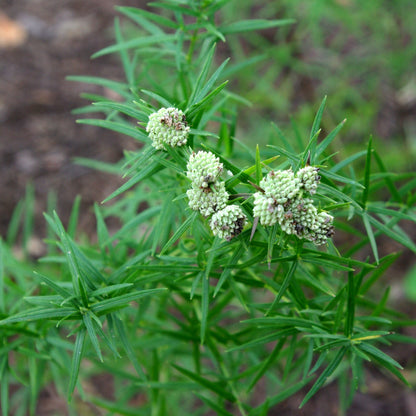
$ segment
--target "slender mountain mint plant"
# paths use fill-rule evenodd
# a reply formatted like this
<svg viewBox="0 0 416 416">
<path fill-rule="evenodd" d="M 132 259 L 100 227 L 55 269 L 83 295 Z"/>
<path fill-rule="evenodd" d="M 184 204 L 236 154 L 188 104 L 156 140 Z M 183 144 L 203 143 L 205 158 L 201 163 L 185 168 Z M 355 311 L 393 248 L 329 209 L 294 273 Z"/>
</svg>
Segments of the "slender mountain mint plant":
<svg viewBox="0 0 416 416">
<path fill-rule="evenodd" d="M 215 50 L 226 40 L 251 31 L 292 24 L 292 20 L 262 20 L 224 21 L 222 8 L 236 5 L 235 0 L 165 1 L 151 4 L 152 11 L 119 6 L 118 10 L 131 24 L 126 32 L 116 19 L 115 43 L 94 55 L 117 54 L 126 77 L 123 83 L 97 77 L 69 77 L 73 80 L 111 88 L 121 98 L 115 102 L 99 95 L 87 96 L 95 103 L 77 111 L 81 114 L 100 111 L 102 118 L 81 118 L 78 122 L 106 128 L 127 135 L 137 142 L 136 151 L 126 151 L 122 163 L 111 165 L 95 161 L 78 160 L 83 164 L 126 176 L 125 183 L 94 209 L 97 225 L 96 244 L 77 230 L 80 203 L 76 200 L 66 228 L 52 207 L 45 216 L 48 226 L 48 253 L 36 265 L 17 262 L 11 252 L 20 218 L 30 211 L 30 198 L 15 213 L 8 239 L 1 244 L 0 349 L 1 400 L 2 414 L 36 414 L 36 399 L 44 386 L 54 382 L 59 393 L 66 394 L 75 415 L 79 396 L 103 411 L 125 415 L 182 415 L 187 413 L 253 416 L 271 414 L 273 408 L 301 390 L 303 407 L 326 383 L 337 382 L 340 389 L 339 413 L 346 411 L 356 391 L 365 385 L 365 365 L 382 367 L 405 383 L 400 364 L 387 354 L 392 342 L 415 341 L 400 334 L 403 317 L 387 305 L 388 291 L 380 294 L 380 281 L 399 255 L 395 253 L 379 254 L 378 242 L 393 239 L 414 254 L 416 246 L 401 225 L 403 220 L 415 222 L 415 174 L 392 175 L 369 139 L 366 150 L 350 155 L 335 145 L 343 121 L 323 138 L 320 129 L 326 98 L 321 103 L 308 135 L 285 134 L 275 125 L 251 138 L 235 127 L 246 100 L 226 85 L 227 81 L 260 59 L 215 61 Z M 113 398 L 95 395 L 83 387 L 99 372 L 112 379 Z M 110 232 L 106 222 L 111 217 L 118 219 L 121 228 Z M 9 394 L 20 383 L 18 400 Z M 272 137 L 268 145 L 255 145 L 265 137 Z"/>
</svg>

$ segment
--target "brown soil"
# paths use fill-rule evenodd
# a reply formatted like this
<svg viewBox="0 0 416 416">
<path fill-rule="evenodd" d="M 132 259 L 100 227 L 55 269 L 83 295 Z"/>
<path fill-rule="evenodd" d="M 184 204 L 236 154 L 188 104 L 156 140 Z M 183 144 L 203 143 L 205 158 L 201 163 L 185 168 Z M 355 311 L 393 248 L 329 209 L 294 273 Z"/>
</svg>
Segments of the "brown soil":
<svg viewBox="0 0 416 416">
<path fill-rule="evenodd" d="M 88 103 L 79 96 L 84 92 L 109 95 L 110 91 L 84 84 L 67 81 L 67 75 L 92 75 L 118 80 L 123 80 L 122 70 L 114 57 L 105 57 L 95 60 L 89 59 L 92 54 L 110 43 L 112 24 L 115 15 L 114 6 L 119 3 L 115 0 L 67 0 L 53 6 L 46 0 L 22 0 L 18 2 L 7 1 L 0 9 L 15 25 L 23 30 L 27 36 L 15 45 L 11 34 L 9 44 L 0 49 L 0 121 L 1 125 L 0 156 L 0 187 L 2 198 L 0 206 L 0 235 L 5 235 L 11 214 L 18 201 L 23 197 L 28 183 L 33 183 L 36 194 L 36 224 L 40 228 L 43 222 L 41 216 L 46 207 L 47 193 L 56 191 L 59 211 L 62 217 L 66 218 L 76 195 L 82 195 L 84 212 L 96 201 L 101 201 L 120 184 L 116 177 L 93 171 L 73 163 L 72 158 L 79 156 L 110 162 L 117 162 L 122 157 L 122 150 L 131 146 L 131 139 L 109 131 L 75 123 L 77 116 L 71 115 L 71 111 Z M 83 229 L 93 231 L 92 215 L 81 218 Z M 122 3 L 128 6 L 140 6 L 140 1 L 129 0 Z"/>
<path fill-rule="evenodd" d="M 46 208 L 47 194 L 52 191 L 57 194 L 58 212 L 67 220 L 75 195 L 82 195 L 83 210 L 89 212 L 81 218 L 81 228 L 93 234 L 95 225 L 90 209 L 94 202 L 103 200 L 121 183 L 121 179 L 74 164 L 71 159 L 77 156 L 88 157 L 109 162 L 116 162 L 121 158 L 123 149 L 133 146 L 131 139 L 106 130 L 75 123 L 76 117 L 70 111 L 87 103 L 80 98 L 82 91 L 107 95 L 111 93 L 103 88 L 65 81 L 67 75 L 92 75 L 118 80 L 124 79 L 116 57 L 108 56 L 90 61 L 90 55 L 109 44 L 115 4 L 139 7 L 144 5 L 144 0 L 63 0 L 56 2 L 45 0 L 1 0 L 0 13 L 4 13 L 0 22 L 0 39 L 0 157 L 0 235 L 5 236 L 10 218 L 14 208 L 24 195 L 27 184 L 33 183 L 36 195 L 36 225 L 38 234 L 44 236 L 42 213 Z M 398 382 L 381 374 L 376 369 L 368 373 L 366 394 L 358 393 L 348 414 L 356 416 L 392 416 L 401 415 L 416 416 L 416 395 Z M 338 400 L 336 387 L 330 386 L 321 391 L 304 409 L 298 411 L 301 395 L 288 400 L 269 415 L 334 416 L 338 414 Z M 52 387 L 42 392 L 39 407 L 41 414 L 65 414 L 66 401 L 58 397 Z M 395 358 L 414 367 L 415 347 L 404 346 L 396 349 Z M 97 390 L 112 392 L 106 382 L 107 376 L 96 381 Z"/>
</svg>

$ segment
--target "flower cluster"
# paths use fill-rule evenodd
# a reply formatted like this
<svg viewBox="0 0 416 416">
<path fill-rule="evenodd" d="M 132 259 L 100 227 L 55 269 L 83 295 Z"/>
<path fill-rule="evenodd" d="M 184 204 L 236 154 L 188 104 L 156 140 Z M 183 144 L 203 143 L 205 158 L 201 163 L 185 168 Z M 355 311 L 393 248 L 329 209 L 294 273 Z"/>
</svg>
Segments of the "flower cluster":
<svg viewBox="0 0 416 416">
<path fill-rule="evenodd" d="M 213 232 L 213 234 L 229 241 L 235 236 L 241 233 L 245 225 L 246 221 L 246 217 L 241 208 L 237 205 L 229 205 L 213 214 L 210 222 L 210 226 Z"/>
<path fill-rule="evenodd" d="M 229 196 L 225 188 L 225 183 L 223 182 L 212 183 L 209 187 L 204 188 L 196 186 L 193 183 L 191 188 L 187 191 L 187 195 L 189 199 L 189 205 L 191 209 L 195 210 L 199 210 L 202 215 L 206 217 L 221 209 L 225 207 Z"/>
<path fill-rule="evenodd" d="M 166 145 L 173 146 L 181 146 L 186 144 L 190 129 L 186 121 L 185 115 L 181 110 L 171 107 L 167 108 L 162 108 L 149 116 L 149 120 L 146 129 L 152 141 L 153 147 L 160 150 L 164 150 Z"/>
<path fill-rule="evenodd" d="M 311 198 L 304 197 L 305 192 L 311 195 L 315 194 L 321 177 L 318 174 L 319 169 L 311 166 L 307 166 L 299 170 L 296 175 L 290 170 L 279 171 L 277 172 L 272 171 L 259 183 L 263 191 L 254 193 L 254 204 L 253 215 L 259 218 L 262 225 L 271 226 L 278 223 L 283 231 L 288 234 L 293 234 L 300 238 L 304 238 L 315 243 L 317 245 L 325 244 L 326 240 L 334 234 L 333 217 L 325 212 L 318 212 Z"/>
<path fill-rule="evenodd" d="M 191 180 L 193 185 L 203 188 L 207 188 L 211 184 L 216 183 L 219 177 L 223 171 L 223 165 L 215 155 L 211 152 L 199 151 L 198 153 L 194 153 L 191 155 L 187 165 L 187 177 Z"/>
<path fill-rule="evenodd" d="M 197 153 L 192 153 L 187 164 L 187 176 L 192 182 L 191 187 L 187 192 L 190 208 L 198 211 L 205 217 L 212 215 L 210 222 L 210 226 L 214 235 L 229 241 L 234 237 L 240 234 L 246 223 L 246 216 L 238 205 L 227 205 L 229 195 L 225 188 L 225 182 L 220 180 L 220 176 L 223 171 L 223 165 L 215 155 L 210 152 L 200 151 Z"/>
</svg>

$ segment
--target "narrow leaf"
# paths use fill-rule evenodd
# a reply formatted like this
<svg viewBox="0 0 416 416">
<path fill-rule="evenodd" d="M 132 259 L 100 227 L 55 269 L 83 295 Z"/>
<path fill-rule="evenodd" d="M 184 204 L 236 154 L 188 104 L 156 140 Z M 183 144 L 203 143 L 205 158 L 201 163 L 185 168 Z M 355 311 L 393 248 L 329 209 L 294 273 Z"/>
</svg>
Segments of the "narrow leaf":
<svg viewBox="0 0 416 416">
<path fill-rule="evenodd" d="M 104 55 L 122 51 L 122 50 L 133 49 L 139 49 L 150 45 L 172 41 L 176 39 L 177 34 L 164 34 L 162 35 L 153 35 L 145 37 L 140 37 L 136 38 L 123 42 L 118 43 L 114 45 L 106 47 L 92 55 L 92 58 L 96 58 Z"/>
<path fill-rule="evenodd" d="M 333 373 L 337 368 L 341 362 L 344 356 L 348 349 L 348 347 L 342 347 L 338 352 L 331 362 L 322 373 L 318 378 L 301 403 L 299 408 L 302 408 L 306 403 L 323 385 L 326 381 Z"/>
<path fill-rule="evenodd" d="M 195 211 L 186 219 L 176 231 L 166 244 L 164 246 L 161 251 L 161 255 L 165 253 L 170 246 L 176 242 L 191 226 L 197 217 L 199 212 Z"/>
<path fill-rule="evenodd" d="M 125 122 L 117 122 L 108 120 L 94 119 L 79 119 L 76 123 L 96 126 L 104 128 L 126 135 L 146 144 L 150 143 L 150 140 L 147 135 L 137 128 L 133 127 L 129 124 Z"/>
<path fill-rule="evenodd" d="M 219 26 L 218 30 L 225 35 L 243 32 L 254 31 L 266 29 L 281 26 L 295 23 L 295 20 L 291 19 L 272 20 L 260 19 L 251 19 L 249 20 L 243 20 L 223 26 Z"/>
<path fill-rule="evenodd" d="M 90 312 L 89 311 L 83 315 L 83 321 L 88 333 L 89 337 L 94 348 L 100 361 L 103 362 L 103 359 L 98 339 L 90 316 Z"/>
<path fill-rule="evenodd" d="M 374 234 L 372 228 L 370 224 L 369 217 L 367 213 L 364 213 L 362 217 L 365 228 L 368 236 L 373 253 L 377 264 L 379 263 L 379 258 L 377 245 Z"/>
<path fill-rule="evenodd" d="M 367 152 L 366 159 L 364 177 L 364 188 L 365 186 L 362 196 L 362 204 L 365 209 L 367 203 L 370 186 L 371 161 L 371 157 L 373 149 L 372 148 L 372 138 L 370 137 L 367 148 Z"/>
<path fill-rule="evenodd" d="M 81 328 L 77 335 L 72 360 L 69 384 L 67 398 L 70 402 L 73 394 L 78 377 L 81 361 L 83 357 L 85 341 L 86 331 L 84 328 Z"/>
<path fill-rule="evenodd" d="M 224 383 L 219 383 L 213 382 L 203 377 L 175 364 L 170 364 L 177 370 L 189 378 L 197 382 L 197 383 L 211 391 L 215 392 L 217 394 L 221 397 L 233 403 L 236 401 L 235 397 L 229 392 L 224 387 Z"/>
</svg>

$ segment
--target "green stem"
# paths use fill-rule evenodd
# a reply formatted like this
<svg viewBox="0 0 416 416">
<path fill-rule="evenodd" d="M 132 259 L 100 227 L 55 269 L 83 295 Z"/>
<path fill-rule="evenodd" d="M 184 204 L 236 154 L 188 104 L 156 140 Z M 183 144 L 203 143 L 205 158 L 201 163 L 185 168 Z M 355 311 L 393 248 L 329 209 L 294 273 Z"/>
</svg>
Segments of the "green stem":
<svg viewBox="0 0 416 416">
<path fill-rule="evenodd" d="M 237 391 L 235 388 L 234 383 L 230 381 L 230 374 L 219 353 L 215 347 L 212 343 L 210 338 L 208 338 L 208 333 L 206 339 L 206 344 L 213 354 L 216 359 L 222 374 L 227 380 L 230 388 L 233 395 L 236 399 L 236 403 L 241 415 L 242 416 L 247 416 L 247 414 L 240 399 Z"/>
<path fill-rule="evenodd" d="M 187 55 L 186 60 L 188 64 L 189 65 L 192 59 L 193 54 L 197 38 L 198 38 L 198 29 L 195 29 L 193 32 L 188 51 Z M 199 24 L 199 21 L 198 22 Z"/>
</svg>

